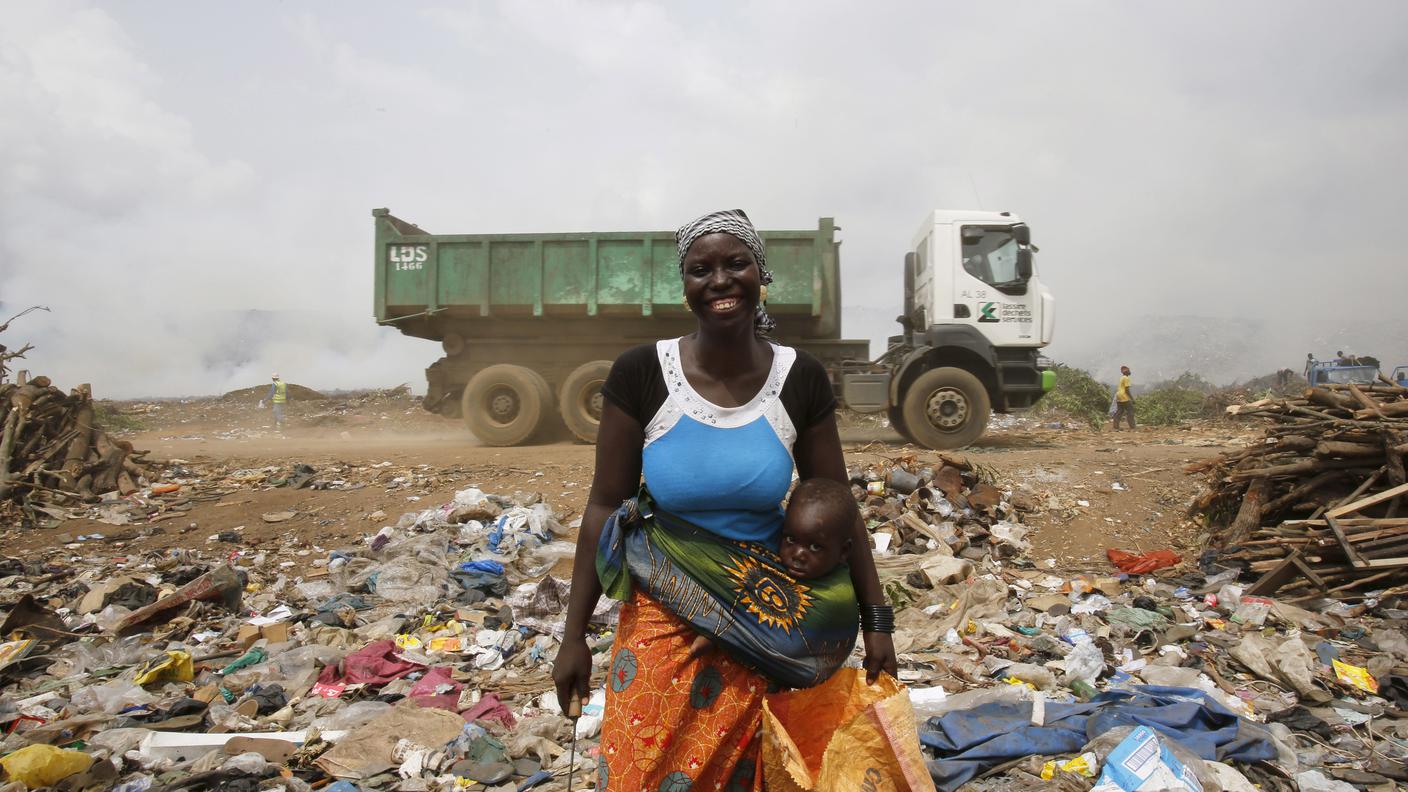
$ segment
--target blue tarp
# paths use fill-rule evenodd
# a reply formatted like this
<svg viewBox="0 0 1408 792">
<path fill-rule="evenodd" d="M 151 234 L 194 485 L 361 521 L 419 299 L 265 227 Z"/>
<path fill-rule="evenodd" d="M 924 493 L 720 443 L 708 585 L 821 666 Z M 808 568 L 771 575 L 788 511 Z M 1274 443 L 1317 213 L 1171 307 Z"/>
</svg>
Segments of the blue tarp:
<svg viewBox="0 0 1408 792">
<path fill-rule="evenodd" d="M 1087 703 L 1045 703 L 1044 726 L 1031 726 L 1031 702 L 995 702 L 929 719 L 920 732 L 921 743 L 938 752 L 940 758 L 927 764 L 940 792 L 951 792 L 983 771 L 1008 761 L 1034 755 L 1074 754 L 1094 738 L 1120 726 L 1147 726 L 1188 748 L 1203 759 L 1252 762 L 1277 758 L 1276 749 L 1265 730 L 1244 720 L 1198 689 L 1156 686 L 1137 686 L 1103 692 Z"/>
</svg>

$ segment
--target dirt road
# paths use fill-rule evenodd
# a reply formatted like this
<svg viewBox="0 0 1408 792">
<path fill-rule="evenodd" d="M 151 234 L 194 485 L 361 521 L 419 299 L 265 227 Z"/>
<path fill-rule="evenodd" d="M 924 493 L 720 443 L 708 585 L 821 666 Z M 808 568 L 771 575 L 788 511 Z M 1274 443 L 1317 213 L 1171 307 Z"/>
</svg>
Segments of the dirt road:
<svg viewBox="0 0 1408 792">
<path fill-rule="evenodd" d="M 69 520 L 54 528 L 8 534 L 10 552 L 33 552 L 69 544 L 96 533 L 104 538 L 79 542 L 86 555 L 95 541 L 118 554 L 169 548 L 228 546 L 231 552 L 276 551 L 297 568 L 326 556 L 328 551 L 360 541 L 403 514 L 448 502 L 456 491 L 471 486 L 495 493 L 538 492 L 567 523 L 581 514 L 587 500 L 596 448 L 568 442 L 510 448 L 483 447 L 457 422 L 397 408 L 395 422 L 368 410 L 332 424 L 294 420 L 284 436 L 270 430 L 264 413 L 217 414 L 210 411 L 177 420 L 148 419 L 148 426 L 126 436 L 157 459 L 184 460 L 191 475 L 185 486 L 191 491 L 219 480 L 226 495 L 191 503 L 189 509 L 154 524 L 111 525 L 85 519 Z M 1167 547 L 1190 549 L 1197 529 L 1182 517 L 1197 482 L 1181 473 L 1183 465 L 1245 442 L 1242 431 L 1221 426 L 1148 430 L 1119 434 L 1052 428 L 1017 420 L 963 453 L 973 462 L 988 467 L 1000 484 L 1026 491 L 1038 507 L 1027 515 L 1035 562 L 1054 559 L 1059 570 L 1110 571 L 1103 552 L 1110 546 L 1139 551 Z M 855 427 L 842 430 L 848 464 L 856 467 L 909 457 L 923 465 L 937 461 L 936 454 L 907 445 L 889 430 Z M 343 488 L 325 490 L 238 486 L 249 471 L 296 463 L 311 465 L 321 478 L 344 481 Z M 266 522 L 266 515 L 285 516 L 282 522 Z"/>
</svg>

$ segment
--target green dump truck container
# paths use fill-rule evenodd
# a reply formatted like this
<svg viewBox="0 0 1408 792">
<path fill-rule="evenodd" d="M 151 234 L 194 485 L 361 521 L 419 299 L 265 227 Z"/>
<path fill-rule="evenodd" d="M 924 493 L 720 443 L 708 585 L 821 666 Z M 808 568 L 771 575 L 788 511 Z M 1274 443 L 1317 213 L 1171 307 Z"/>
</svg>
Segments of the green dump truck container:
<svg viewBox="0 0 1408 792">
<path fill-rule="evenodd" d="M 581 440 L 594 441 L 602 407 L 600 388 L 615 356 L 634 345 L 693 332 L 695 324 L 683 302 L 673 231 L 527 234 L 432 234 L 381 209 L 375 209 L 375 315 L 379 324 L 394 326 L 404 334 L 440 342 L 445 355 L 427 368 L 426 408 L 445 415 L 462 416 L 476 437 L 491 445 L 519 445 L 560 420 Z M 841 307 L 837 229 L 832 218 L 821 218 L 816 230 L 762 231 L 775 281 L 769 288 L 768 309 L 779 325 L 773 336 L 781 343 L 803 348 L 830 365 L 868 358 L 868 341 L 840 341 Z"/>
</svg>

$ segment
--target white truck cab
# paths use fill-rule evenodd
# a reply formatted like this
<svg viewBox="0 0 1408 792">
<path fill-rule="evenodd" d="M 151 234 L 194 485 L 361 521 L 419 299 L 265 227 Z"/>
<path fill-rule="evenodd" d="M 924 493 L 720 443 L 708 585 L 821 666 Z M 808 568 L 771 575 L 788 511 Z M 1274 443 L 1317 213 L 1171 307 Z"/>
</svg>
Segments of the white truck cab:
<svg viewBox="0 0 1408 792">
<path fill-rule="evenodd" d="M 1041 366 L 1038 350 L 1050 343 L 1054 329 L 1054 298 L 1041 282 L 1036 269 L 1030 228 L 1012 212 L 938 211 L 926 215 L 905 257 L 903 335 L 891 338 L 890 348 L 865 371 L 845 374 L 841 391 L 848 406 L 862 412 L 887 411 L 893 426 L 908 439 L 931 448 L 961 448 L 980 437 L 992 411 L 1003 412 L 1033 406 L 1054 383 L 1054 375 Z"/>
<path fill-rule="evenodd" d="M 914 318 L 918 327 L 930 324 L 974 326 L 995 347 L 1041 348 L 1050 343 L 1054 327 L 1054 299 L 1037 275 L 1031 251 L 1029 227 L 1011 212 L 935 211 L 924 221 L 914 239 L 914 306 L 923 314 Z"/>
</svg>

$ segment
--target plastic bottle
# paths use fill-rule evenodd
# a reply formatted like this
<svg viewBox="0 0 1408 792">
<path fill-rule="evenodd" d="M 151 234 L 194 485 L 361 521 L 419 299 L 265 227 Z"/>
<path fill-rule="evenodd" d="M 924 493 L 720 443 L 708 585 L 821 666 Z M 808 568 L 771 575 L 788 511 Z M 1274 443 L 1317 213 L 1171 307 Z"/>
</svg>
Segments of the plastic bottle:
<svg viewBox="0 0 1408 792">
<path fill-rule="evenodd" d="M 1068 686 L 1076 697 L 1083 702 L 1091 700 L 1098 693 L 1092 684 L 1084 680 L 1078 679 L 1070 682 Z"/>
</svg>

